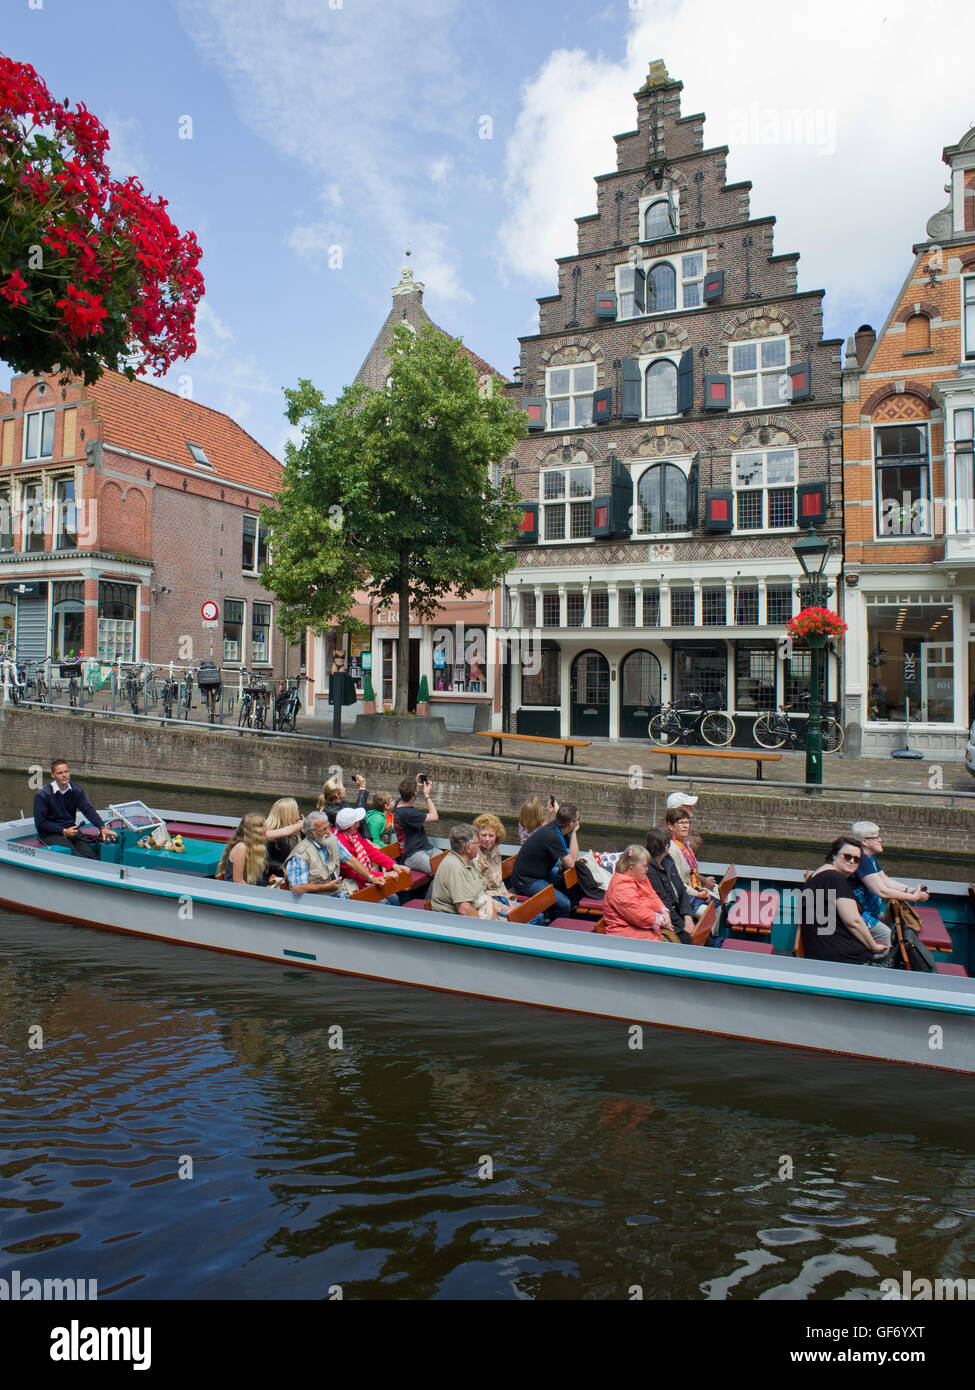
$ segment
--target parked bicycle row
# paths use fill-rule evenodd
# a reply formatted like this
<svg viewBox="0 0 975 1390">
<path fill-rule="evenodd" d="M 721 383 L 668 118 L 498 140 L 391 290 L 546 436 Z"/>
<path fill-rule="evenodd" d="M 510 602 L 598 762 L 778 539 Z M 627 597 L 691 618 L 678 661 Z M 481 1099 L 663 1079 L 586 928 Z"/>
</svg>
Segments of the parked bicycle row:
<svg viewBox="0 0 975 1390">
<path fill-rule="evenodd" d="M 239 727 L 295 732 L 301 708 L 298 676 L 279 680 L 241 668 L 224 673 L 212 662 L 204 661 L 192 666 L 157 666 L 147 661 L 132 663 L 102 662 L 93 657 L 70 660 L 19 660 L 13 644 L 0 648 L 0 674 L 4 702 L 62 703 L 66 695 L 69 708 L 103 702 L 111 713 L 117 708 L 128 708 L 134 714 L 160 713 L 166 718 L 189 720 L 194 708 L 206 712 L 207 723 L 223 723 L 235 717 Z"/>
<path fill-rule="evenodd" d="M 689 696 L 685 707 L 665 705 L 649 719 L 648 735 L 652 743 L 664 747 L 705 743 L 714 747 L 725 747 L 732 743 L 737 731 L 736 721 L 721 709 L 724 700 L 719 694 L 707 695 L 695 693 Z M 800 717 L 794 722 L 790 716 L 808 716 L 809 692 L 803 692 L 797 703 L 760 714 L 751 725 L 751 737 L 758 746 L 768 749 L 805 749 L 808 717 Z M 839 752 L 844 742 L 844 728 L 833 716 L 824 713 L 821 719 L 822 750 L 828 753 Z"/>
</svg>

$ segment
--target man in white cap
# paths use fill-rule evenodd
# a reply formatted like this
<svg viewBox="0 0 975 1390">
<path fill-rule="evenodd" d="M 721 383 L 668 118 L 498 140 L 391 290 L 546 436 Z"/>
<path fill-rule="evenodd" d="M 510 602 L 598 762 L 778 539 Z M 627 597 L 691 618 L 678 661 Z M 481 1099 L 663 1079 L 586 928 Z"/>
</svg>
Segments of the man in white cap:
<svg viewBox="0 0 975 1390">
<path fill-rule="evenodd" d="M 355 861 L 369 870 L 371 877 L 368 881 L 347 863 L 343 865 L 343 873 L 354 879 L 359 888 L 370 884 L 382 885 L 389 879 L 398 877 L 398 871 L 393 861 L 373 844 L 362 837 L 359 830 L 366 813 L 363 807 L 345 807 L 338 811 L 336 817 L 336 839 L 353 856 Z"/>
<path fill-rule="evenodd" d="M 669 795 L 666 802 L 666 810 L 672 810 L 686 807 L 688 819 L 693 820 L 693 811 L 690 809 L 697 804 L 698 797 L 689 795 L 678 791 Z"/>
<path fill-rule="evenodd" d="M 888 946 L 891 940 L 891 929 L 880 919 L 886 900 L 913 903 L 927 901 L 929 896 L 921 886 L 912 888 L 888 876 L 880 867 L 877 856 L 883 853 L 883 839 L 879 827 L 873 822 L 861 821 L 852 825 L 853 834 L 863 842 L 861 860 L 851 878 L 851 884 L 863 917 L 875 941 Z"/>
</svg>

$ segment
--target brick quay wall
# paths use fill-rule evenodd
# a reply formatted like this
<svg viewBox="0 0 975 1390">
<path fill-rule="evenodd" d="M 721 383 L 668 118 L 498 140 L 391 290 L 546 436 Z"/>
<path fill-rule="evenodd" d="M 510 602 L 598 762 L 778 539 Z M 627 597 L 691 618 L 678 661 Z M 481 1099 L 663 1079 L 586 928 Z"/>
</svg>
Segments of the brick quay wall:
<svg viewBox="0 0 975 1390">
<path fill-rule="evenodd" d="M 19 773 L 40 765 L 46 775 L 52 756 L 67 757 L 77 776 L 129 783 L 135 796 L 143 787 L 160 801 L 160 789 L 175 786 L 258 796 L 269 805 L 280 796 L 293 795 L 306 807 L 318 794 L 331 766 L 339 765 L 349 786 L 356 771 L 364 775 L 370 788 L 393 791 L 403 776 L 426 772 L 435 782 L 435 801 L 444 819 L 488 810 L 510 818 L 530 795 L 576 801 L 587 826 L 632 827 L 634 839 L 641 839 L 647 827 L 662 820 L 667 795 L 678 785 L 659 775 L 641 788 L 630 788 L 625 777 L 555 764 L 520 768 L 513 760 L 482 760 L 446 752 L 396 752 L 321 738 L 295 738 L 119 719 L 102 719 L 9 707 L 0 711 L 0 768 Z M 693 789 L 703 797 L 701 826 L 713 834 L 756 841 L 755 862 L 762 862 L 769 842 L 822 846 L 857 819 L 872 818 L 883 824 L 887 848 L 975 857 L 975 806 L 933 797 L 912 803 L 874 788 L 858 796 L 828 791 L 815 799 L 769 783 L 729 787 L 710 782 Z"/>
</svg>

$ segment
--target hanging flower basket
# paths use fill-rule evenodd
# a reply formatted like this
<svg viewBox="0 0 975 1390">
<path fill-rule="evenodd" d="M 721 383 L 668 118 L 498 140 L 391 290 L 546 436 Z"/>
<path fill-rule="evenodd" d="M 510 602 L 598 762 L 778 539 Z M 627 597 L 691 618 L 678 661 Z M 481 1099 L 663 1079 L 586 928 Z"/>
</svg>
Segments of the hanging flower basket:
<svg viewBox="0 0 975 1390">
<path fill-rule="evenodd" d="M 846 634 L 848 625 L 838 614 L 828 609 L 811 607 L 803 610 L 788 622 L 788 632 L 793 639 L 800 640 L 812 637 L 842 638 Z"/>
</svg>

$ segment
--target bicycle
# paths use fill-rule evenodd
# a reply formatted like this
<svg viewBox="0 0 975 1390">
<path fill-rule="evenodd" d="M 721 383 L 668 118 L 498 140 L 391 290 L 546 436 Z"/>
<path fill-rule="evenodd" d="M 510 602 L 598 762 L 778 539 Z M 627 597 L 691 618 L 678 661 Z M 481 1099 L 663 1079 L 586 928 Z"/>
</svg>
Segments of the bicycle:
<svg viewBox="0 0 975 1390">
<path fill-rule="evenodd" d="M 663 747 L 692 743 L 695 738 L 715 747 L 723 747 L 731 743 L 736 731 L 734 719 L 720 711 L 724 696 L 716 694 L 705 696 L 693 692 L 688 698 L 689 706 L 683 710 L 672 704 L 666 705 L 649 720 L 648 735 L 652 742 Z"/>
<path fill-rule="evenodd" d="M 249 681 L 243 688 L 238 715 L 238 727 L 252 727 L 256 729 L 264 729 L 267 725 L 267 716 L 269 701 L 269 690 L 260 680 L 244 670 L 242 675 Z"/>
<path fill-rule="evenodd" d="M 193 669 L 189 669 L 180 686 L 179 704 L 183 712 L 181 716 L 187 722 L 192 708 L 192 699 L 194 675 Z"/>
<path fill-rule="evenodd" d="M 752 728 L 753 738 L 760 747 L 777 750 L 787 744 L 790 748 L 805 750 L 809 722 L 804 722 L 801 732 L 793 725 L 788 712 L 808 706 L 809 692 L 803 692 L 796 704 L 781 707 L 778 711 L 760 716 L 755 721 Z M 822 749 L 824 753 L 834 753 L 840 750 L 844 742 L 845 732 L 841 724 L 834 718 L 828 715 L 821 718 L 821 731 Z"/>
<path fill-rule="evenodd" d="M 0 652 L 0 676 L 8 688 L 10 701 L 17 706 L 25 696 L 23 682 L 14 657 L 15 649 L 12 645 Z"/>
<path fill-rule="evenodd" d="M 179 701 L 180 695 L 180 684 L 178 679 L 170 672 L 165 678 L 160 691 L 160 698 L 165 719 L 172 719 L 174 709 Z"/>
<path fill-rule="evenodd" d="M 49 697 L 49 690 L 44 674 L 42 662 L 32 661 L 24 664 L 23 681 L 25 698 L 40 703 L 46 703 Z"/>
<path fill-rule="evenodd" d="M 298 694 L 298 677 L 285 679 L 280 683 L 278 692 L 275 698 L 272 713 L 272 729 L 295 732 L 297 717 L 300 711 L 300 700 Z"/>
<path fill-rule="evenodd" d="M 222 686 L 221 674 L 218 668 L 210 661 L 203 661 L 200 666 L 197 673 L 197 683 L 200 691 L 201 699 L 207 710 L 208 716 L 208 723 L 212 724 L 216 722 L 217 709 L 220 701 Z"/>
<path fill-rule="evenodd" d="M 148 709 L 149 697 L 149 690 L 152 678 L 152 667 L 143 662 L 126 670 L 123 680 L 123 697 L 129 701 L 133 714 L 139 714 L 140 694 L 143 698 L 145 708 Z"/>
<path fill-rule="evenodd" d="M 59 668 L 59 673 L 62 679 L 68 681 L 68 695 L 69 707 L 76 708 L 80 705 L 81 685 L 81 661 L 75 662 L 61 662 Z M 58 687 L 58 699 L 62 688 Z"/>
</svg>

